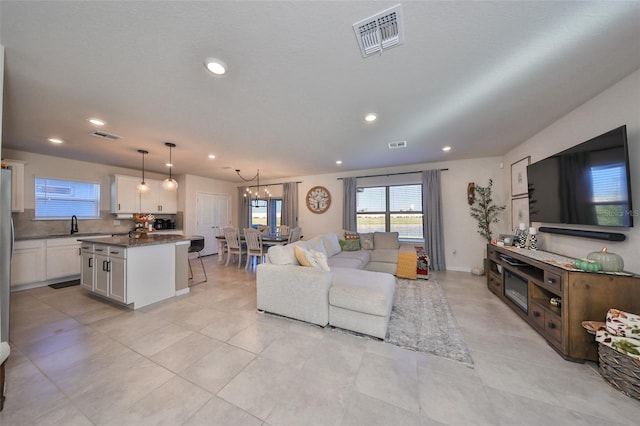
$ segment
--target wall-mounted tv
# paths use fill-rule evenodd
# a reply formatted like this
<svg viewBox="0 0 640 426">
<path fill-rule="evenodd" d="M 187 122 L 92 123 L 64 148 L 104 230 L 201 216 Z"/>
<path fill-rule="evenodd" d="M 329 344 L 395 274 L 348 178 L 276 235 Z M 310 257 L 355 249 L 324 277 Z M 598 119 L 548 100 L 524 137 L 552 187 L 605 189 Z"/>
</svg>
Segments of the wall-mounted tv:
<svg viewBox="0 0 640 426">
<path fill-rule="evenodd" d="M 633 217 L 626 126 L 622 126 L 552 156 L 527 166 L 529 198 L 530 220 L 535 222 L 613 227 L 633 227 Z"/>
</svg>

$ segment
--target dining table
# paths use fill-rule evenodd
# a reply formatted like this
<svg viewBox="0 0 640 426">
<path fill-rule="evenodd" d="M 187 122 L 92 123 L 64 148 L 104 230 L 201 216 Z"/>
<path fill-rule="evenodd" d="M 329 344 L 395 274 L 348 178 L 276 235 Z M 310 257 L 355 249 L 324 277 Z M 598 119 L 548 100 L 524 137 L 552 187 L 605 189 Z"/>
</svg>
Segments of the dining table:
<svg viewBox="0 0 640 426">
<path fill-rule="evenodd" d="M 289 237 L 278 234 L 261 234 L 262 242 L 263 247 L 267 249 L 271 246 L 276 245 L 284 245 L 288 243 Z M 224 253 L 224 249 L 226 244 L 226 240 L 224 235 L 220 235 L 215 237 L 218 243 L 218 254 L 219 252 L 218 261 L 219 263 L 223 262 L 223 258 L 222 253 Z M 244 233 L 241 233 L 240 236 L 241 242 L 245 240 Z"/>
</svg>

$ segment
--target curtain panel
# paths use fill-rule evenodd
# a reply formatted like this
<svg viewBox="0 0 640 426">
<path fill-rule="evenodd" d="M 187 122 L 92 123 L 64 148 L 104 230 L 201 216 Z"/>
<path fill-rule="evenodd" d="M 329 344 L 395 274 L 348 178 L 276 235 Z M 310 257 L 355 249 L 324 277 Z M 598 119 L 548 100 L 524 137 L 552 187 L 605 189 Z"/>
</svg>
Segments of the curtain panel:
<svg viewBox="0 0 640 426">
<path fill-rule="evenodd" d="M 353 177 L 348 178 L 343 178 L 343 229 L 349 231 L 357 232 L 357 205 L 356 194 L 357 178 Z"/>
<path fill-rule="evenodd" d="M 423 214 L 424 212 L 423 230 L 426 248 L 430 259 L 430 263 L 433 270 L 446 270 L 444 238 L 443 231 L 442 198 L 441 189 L 441 170 L 427 170 L 422 172 L 423 198 Z"/>
<path fill-rule="evenodd" d="M 248 187 L 238 187 L 238 229 L 244 229 L 249 227 L 249 205 L 247 200 L 244 196 Z"/>
<path fill-rule="evenodd" d="M 298 227 L 298 186 L 296 182 L 288 182 L 283 184 L 283 198 L 281 223 L 290 227 L 291 228 Z"/>
</svg>

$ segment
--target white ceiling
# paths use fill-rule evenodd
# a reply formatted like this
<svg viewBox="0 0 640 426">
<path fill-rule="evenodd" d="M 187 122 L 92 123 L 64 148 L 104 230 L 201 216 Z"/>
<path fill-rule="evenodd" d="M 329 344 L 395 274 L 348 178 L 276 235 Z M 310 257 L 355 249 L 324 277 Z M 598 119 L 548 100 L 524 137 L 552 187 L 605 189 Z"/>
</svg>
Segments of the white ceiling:
<svg viewBox="0 0 640 426">
<path fill-rule="evenodd" d="M 5 47 L 5 69 L 3 147 L 138 169 L 142 163 L 138 148 L 150 151 L 145 161 L 147 170 L 165 173 L 168 156 L 165 140 L 178 144 L 173 151 L 174 174 L 188 173 L 237 182 L 236 167 L 249 177 L 260 167 L 261 177 L 268 179 L 476 157 L 501 155 L 640 67 L 640 2 L 512 1 L 508 2 L 424 1 L 402 2 L 405 44 L 363 60 L 351 25 L 398 3 L 374 1 L 323 2 L 309 1 L 126 1 L 0 1 L 0 41 Z M 108 123 L 101 130 L 123 136 L 112 143 L 88 135 L 94 128 L 85 119 L 98 116 Z M 214 77 L 202 66 L 206 57 L 217 57 L 225 61 L 230 72 L 224 77 Z M 389 151 L 388 142 L 407 140 L 408 148 Z M 380 118 L 373 124 L 365 124 L 363 115 L 375 111 Z M 56 136 L 66 143 L 53 146 L 47 138 Z M 453 146 L 449 153 L 441 152 L 444 145 Z M 209 152 L 218 156 L 215 160 L 206 159 Z"/>
</svg>

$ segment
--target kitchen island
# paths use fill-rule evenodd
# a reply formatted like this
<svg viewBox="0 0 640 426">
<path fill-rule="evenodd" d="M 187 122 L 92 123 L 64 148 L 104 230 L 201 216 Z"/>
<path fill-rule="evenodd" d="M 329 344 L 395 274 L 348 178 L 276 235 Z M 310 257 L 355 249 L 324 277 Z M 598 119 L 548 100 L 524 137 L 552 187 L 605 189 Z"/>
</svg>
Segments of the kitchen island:
<svg viewBox="0 0 640 426">
<path fill-rule="evenodd" d="M 93 294 L 136 309 L 176 296 L 188 293 L 188 251 L 192 238 L 179 235 L 146 235 L 140 238 L 130 238 L 126 236 L 118 236 L 97 239 L 83 238 L 81 242 L 82 263 L 81 274 L 81 285 Z"/>
</svg>

